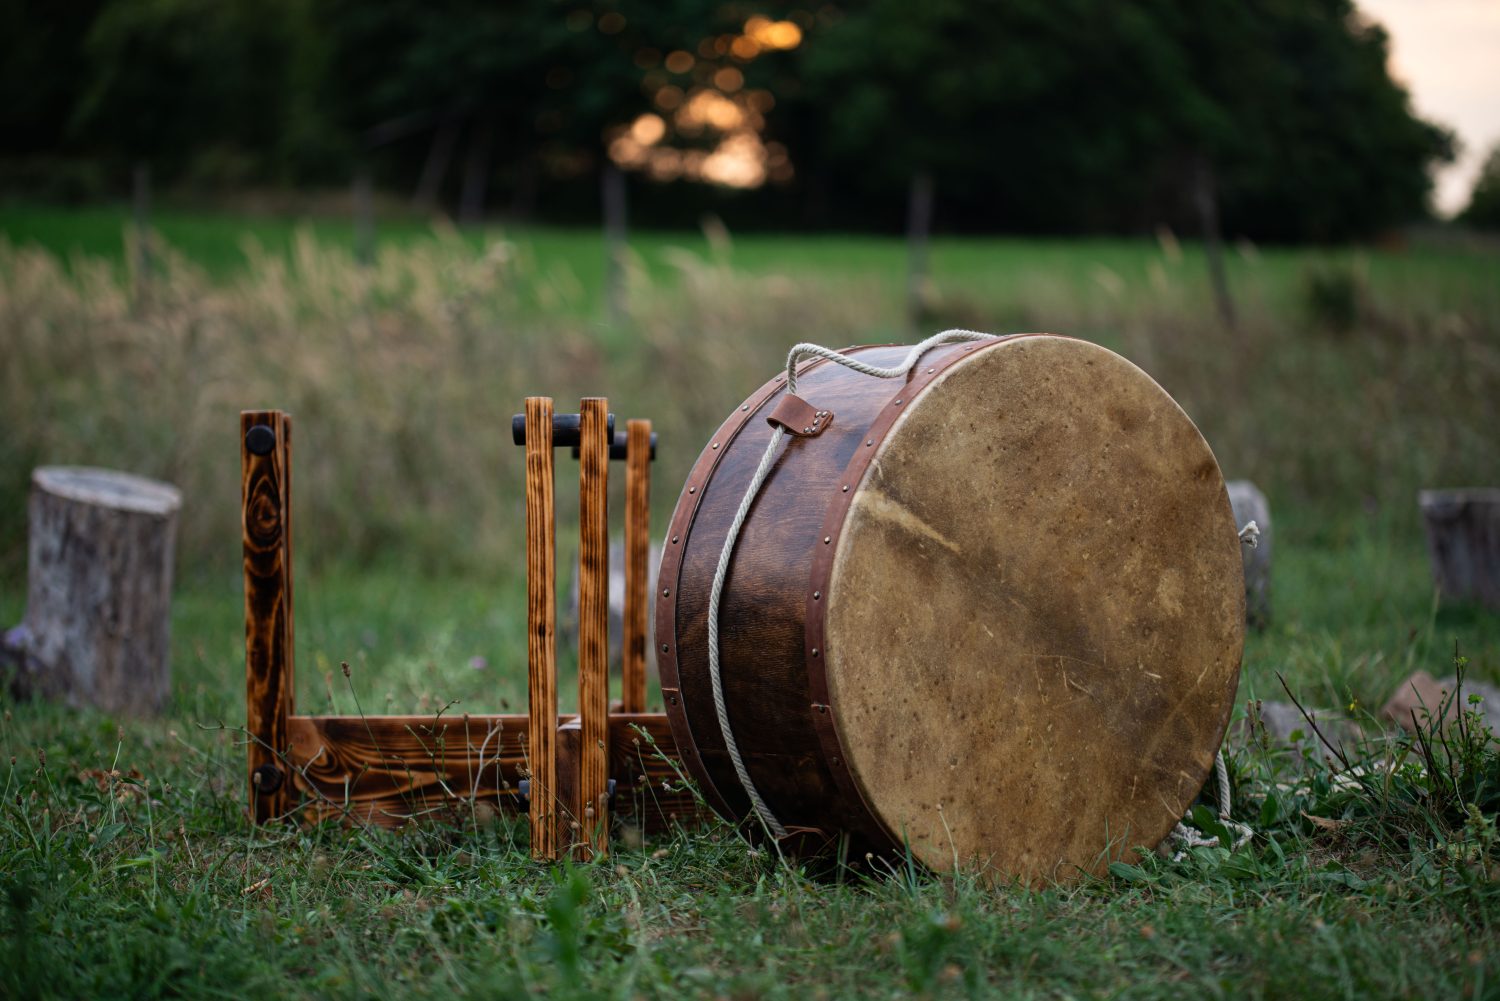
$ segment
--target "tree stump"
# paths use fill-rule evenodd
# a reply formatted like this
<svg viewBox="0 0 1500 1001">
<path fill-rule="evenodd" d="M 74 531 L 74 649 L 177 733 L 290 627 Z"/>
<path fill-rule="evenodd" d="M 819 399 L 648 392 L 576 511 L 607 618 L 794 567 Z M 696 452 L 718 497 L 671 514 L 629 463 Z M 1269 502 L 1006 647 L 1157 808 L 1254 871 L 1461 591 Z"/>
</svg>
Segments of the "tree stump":
<svg viewBox="0 0 1500 1001">
<path fill-rule="evenodd" d="M 179 491 L 168 485 L 124 473 L 83 467 L 45 467 L 34 470 L 29 506 L 29 573 L 28 602 L 22 629 L 24 648 L 17 680 L 21 694 L 58 699 L 76 707 L 89 706 L 117 713 L 140 715 L 162 710 L 170 691 L 170 605 Z"/>
<path fill-rule="evenodd" d="M 1435 586 L 1443 598 L 1477 602 L 1500 612 L 1500 487 L 1448 490 L 1423 490 L 1418 497 L 1425 524 L 1427 544 Z"/>
<path fill-rule="evenodd" d="M 1251 481 L 1231 481 L 1226 484 L 1237 528 L 1242 528 L 1250 521 L 1255 521 L 1260 531 L 1258 543 L 1254 548 L 1247 544 L 1241 545 L 1246 585 L 1246 611 L 1247 623 L 1256 629 L 1264 629 L 1270 622 L 1271 600 L 1272 524 L 1268 501 L 1263 493 Z"/>
</svg>

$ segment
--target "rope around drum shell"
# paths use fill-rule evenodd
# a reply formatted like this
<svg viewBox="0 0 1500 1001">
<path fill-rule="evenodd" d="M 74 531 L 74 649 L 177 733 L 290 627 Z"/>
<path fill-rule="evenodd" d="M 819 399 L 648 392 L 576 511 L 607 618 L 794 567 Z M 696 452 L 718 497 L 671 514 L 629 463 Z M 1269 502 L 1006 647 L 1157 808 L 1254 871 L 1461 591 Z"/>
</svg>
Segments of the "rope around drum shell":
<svg viewBox="0 0 1500 1001">
<path fill-rule="evenodd" d="M 744 764 L 729 721 L 722 687 L 719 642 L 719 606 L 734 548 L 747 515 L 767 477 L 785 434 L 781 427 L 776 427 L 731 523 L 717 565 L 711 591 L 708 612 L 709 671 L 716 717 L 734 770 L 760 821 L 776 839 L 784 838 L 788 832 L 761 797 Z M 796 366 L 804 357 L 819 357 L 862 374 L 885 379 L 905 377 L 927 351 L 944 344 L 994 339 L 997 335 L 952 328 L 932 336 L 915 345 L 900 364 L 890 367 L 874 366 L 820 345 L 800 342 L 789 351 L 786 367 L 787 394 L 796 393 Z M 1221 750 L 1215 754 L 1215 763 L 1220 821 L 1238 834 L 1231 849 L 1238 849 L 1254 835 L 1249 827 L 1231 820 L 1232 802 L 1225 759 Z M 1188 848 L 1219 845 L 1217 837 L 1206 837 L 1183 822 L 1178 822 L 1168 837 L 1183 847 L 1172 858 L 1180 861 Z M 1237 534 L 1241 543 L 1256 549 L 1260 534 L 1259 526 L 1252 520 Z"/>
<path fill-rule="evenodd" d="M 716 717 L 734 770 L 758 818 L 775 839 L 785 838 L 787 831 L 761 797 L 749 775 L 741 756 L 729 722 L 721 678 L 719 642 L 719 605 L 734 547 L 750 508 L 768 475 L 785 434 L 781 427 L 776 427 L 729 528 L 715 572 L 708 609 L 708 635 L 709 671 Z M 787 394 L 796 393 L 796 365 L 805 357 L 819 357 L 862 374 L 885 379 L 900 378 L 907 375 L 924 353 L 942 344 L 993 339 L 995 335 L 966 330 L 954 329 L 936 334 L 915 345 L 900 364 L 887 368 L 875 366 L 820 345 L 800 342 L 789 351 L 786 367 Z"/>
</svg>

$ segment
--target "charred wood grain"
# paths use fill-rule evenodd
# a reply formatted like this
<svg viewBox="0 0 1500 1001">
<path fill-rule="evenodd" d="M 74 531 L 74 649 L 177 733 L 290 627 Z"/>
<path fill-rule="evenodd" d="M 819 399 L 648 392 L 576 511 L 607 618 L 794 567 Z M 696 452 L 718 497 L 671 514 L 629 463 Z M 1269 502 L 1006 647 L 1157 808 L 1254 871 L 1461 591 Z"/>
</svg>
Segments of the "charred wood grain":
<svg viewBox="0 0 1500 1001">
<path fill-rule="evenodd" d="M 288 744 L 287 719 L 292 710 L 294 689 L 289 476 L 291 418 L 279 411 L 246 411 L 241 414 L 242 468 L 242 527 L 245 592 L 248 770 L 252 816 L 258 824 L 288 812 L 288 788 L 279 756 Z"/>
<path fill-rule="evenodd" d="M 622 648 L 622 702 L 626 711 L 641 712 L 645 709 L 646 687 L 646 647 L 648 603 L 649 508 L 650 466 L 653 434 L 649 420 L 629 420 L 627 424 L 625 539 L 625 587 L 624 634 Z"/>
<path fill-rule="evenodd" d="M 553 805 L 557 779 L 555 721 L 557 717 L 556 616 L 553 423 L 553 407 L 550 398 L 532 397 L 525 401 L 524 435 L 526 472 L 526 567 L 528 614 L 529 769 L 532 788 L 529 811 L 532 858 L 547 860 L 558 858 L 557 816 Z"/>
<path fill-rule="evenodd" d="M 603 822 L 607 810 L 608 752 L 608 539 L 607 498 L 610 434 L 606 424 L 607 402 L 602 398 L 585 398 L 581 405 L 580 457 L 579 464 L 580 486 L 579 711 L 581 729 L 577 763 L 579 774 L 578 800 L 585 813 L 591 808 L 602 823 L 585 825 L 584 832 L 588 844 L 595 852 L 607 851 L 607 842 L 600 832 L 607 832 L 607 823 Z"/>
</svg>

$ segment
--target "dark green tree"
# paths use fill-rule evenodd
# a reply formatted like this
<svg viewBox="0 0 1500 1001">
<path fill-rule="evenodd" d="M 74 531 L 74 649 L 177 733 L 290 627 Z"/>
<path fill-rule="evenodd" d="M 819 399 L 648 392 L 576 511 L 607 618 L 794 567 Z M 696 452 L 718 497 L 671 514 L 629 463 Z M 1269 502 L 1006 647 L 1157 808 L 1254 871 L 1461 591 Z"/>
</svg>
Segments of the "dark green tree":
<svg viewBox="0 0 1500 1001">
<path fill-rule="evenodd" d="M 1500 144 L 1496 144 L 1490 151 L 1474 184 L 1468 205 L 1458 218 L 1462 223 L 1481 229 L 1500 230 Z"/>
<path fill-rule="evenodd" d="M 265 177 L 287 127 L 291 76 L 300 44 L 311 39 L 296 31 L 299 0 L 118 0 L 102 9 L 82 42 L 88 70 L 83 75 L 67 126 L 77 142 L 102 154 L 130 160 L 150 159 L 169 175 L 199 169 L 215 180 L 240 183 Z"/>
<path fill-rule="evenodd" d="M 1130 229 L 1190 217 L 1190 194 L 1204 170 L 1213 178 L 1226 228 L 1258 237 L 1334 239 L 1368 234 L 1424 215 L 1431 164 L 1452 154 L 1447 134 L 1412 115 L 1406 93 L 1388 77 L 1384 31 L 1361 20 L 1349 0 L 1212 0 L 1186 5 L 1164 0 L 1127 0 L 1103 5 L 1077 0 L 1015 0 L 1006 4 L 974 5 L 951 0 L 868 0 L 845 6 L 843 18 L 812 34 L 802 56 L 804 86 L 782 129 L 812 173 L 809 196 L 842 201 L 845 215 L 860 215 L 875 205 L 900 206 L 906 178 L 921 168 L 934 174 L 948 224 L 1038 230 Z"/>
</svg>

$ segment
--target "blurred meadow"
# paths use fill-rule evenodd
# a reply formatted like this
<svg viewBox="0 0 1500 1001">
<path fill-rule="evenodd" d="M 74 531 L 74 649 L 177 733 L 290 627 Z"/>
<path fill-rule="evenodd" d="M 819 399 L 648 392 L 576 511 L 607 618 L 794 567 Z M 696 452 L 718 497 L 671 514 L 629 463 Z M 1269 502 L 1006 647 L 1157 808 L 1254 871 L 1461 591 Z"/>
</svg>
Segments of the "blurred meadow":
<svg viewBox="0 0 1500 1001">
<path fill-rule="evenodd" d="M 1409 632 L 1443 645 L 1425 567 L 1415 493 L 1424 486 L 1473 484 L 1500 467 L 1500 296 L 1493 254 L 1441 243 L 1399 249 L 1235 249 L 1228 269 L 1239 313 L 1233 329 L 1216 319 L 1200 249 L 1163 234 L 1156 240 L 937 239 L 918 332 L 907 325 L 902 242 L 870 237 L 794 238 L 647 232 L 632 239 L 625 269 L 628 317 L 614 324 L 603 316 L 604 241 L 574 229 L 391 227 L 368 266 L 355 262 L 346 224 L 266 222 L 239 229 L 233 217 L 186 213 L 161 220 L 145 277 L 124 216 L 51 210 L 1 213 L 0 306 L 14 346 L 1 413 L 9 426 L 0 507 L 11 579 L 18 582 L 28 470 L 41 461 L 110 465 L 165 479 L 185 489 L 178 556 L 189 610 L 220 613 L 223 653 L 238 644 L 238 410 L 275 405 L 296 415 L 300 629 L 303 699 L 327 698 L 322 676 L 341 660 L 374 659 L 361 676 L 368 703 L 413 711 L 454 698 L 481 705 L 497 683 L 515 700 L 524 665 L 521 458 L 508 425 L 526 395 L 607 395 L 616 414 L 650 416 L 663 442 L 653 474 L 653 523 L 663 526 L 706 432 L 778 367 L 789 344 L 901 341 L 952 325 L 998 332 L 1049 330 L 1093 339 L 1132 358 L 1171 392 L 1205 433 L 1229 478 L 1251 478 L 1271 497 L 1277 533 L 1276 612 L 1264 675 L 1249 656 L 1250 677 L 1264 689 L 1272 671 L 1377 703 L 1411 661 Z M 370 594 L 370 614 L 410 621 L 365 629 L 325 620 L 322 579 L 338 580 L 334 593 Z M 1500 669 L 1492 618 L 1442 614 L 1483 672 Z M 560 525 L 574 524 L 577 491 L 559 490 Z M 1316 638 L 1301 637 L 1291 664 L 1284 637 L 1309 627 Z M 572 532 L 562 531 L 562 566 L 571 560 Z M 334 618 L 361 616 L 352 599 Z M 411 592 L 442 594 L 436 608 Z"/>
<path fill-rule="evenodd" d="M 1458 223 L 1433 217 L 1430 178 L 1455 154 L 1455 135 L 1418 115 L 1389 68 L 1386 30 L 1345 0 L 1161 3 L 841 4 L 573 3 L 536 7 L 90 0 L 46 11 L 0 10 L 0 94 L 13 120 L 0 170 L 0 629 L 22 620 L 26 598 L 26 499 L 34 466 L 83 463 L 136 472 L 180 486 L 170 707 L 159 719 L 134 720 L 0 695 L 6 774 L 0 794 L 0 996 L 913 997 L 1500 997 L 1500 747 L 1488 736 L 1388 735 L 1374 714 L 1413 670 L 1500 683 L 1500 613 L 1434 593 L 1416 497 L 1421 488 L 1494 486 L 1500 470 L 1500 243 L 1500 150 L 1491 156 Z M 1256 829 L 1251 843 L 1117 865 L 1076 887 L 995 887 L 969 875 L 814 873 L 721 824 L 619 841 L 605 863 L 551 868 L 528 861 L 526 824 L 475 814 L 458 827 L 255 827 L 246 819 L 239 411 L 279 407 L 295 416 L 296 701 L 301 712 L 458 714 L 523 710 L 526 697 L 523 456 L 509 429 L 526 396 L 606 396 L 619 418 L 649 417 L 660 435 L 650 503 L 657 537 L 710 430 L 783 365 L 790 345 L 908 342 L 949 327 L 1072 334 L 1113 348 L 1157 379 L 1199 426 L 1229 479 L 1251 479 L 1269 496 L 1274 534 L 1271 623 L 1247 636 L 1238 706 L 1288 695 L 1366 727 L 1347 765 L 1253 735 L 1230 746 L 1236 817 Z M 575 462 L 557 452 L 560 611 L 577 549 Z M 574 650 L 560 642 L 563 710 L 576 699 Z M 611 469 L 611 535 L 621 533 L 624 476 Z M 1201 806 L 1193 822 L 1230 837 Z"/>
</svg>

